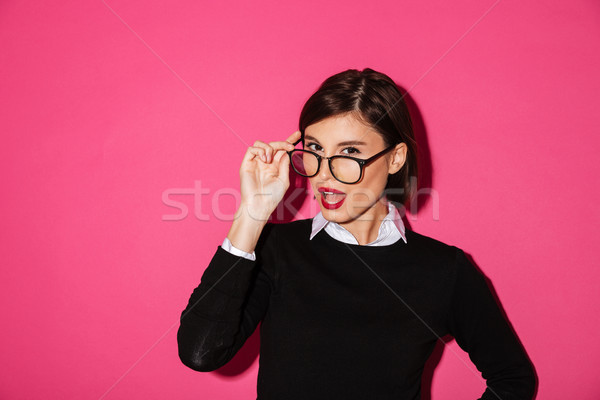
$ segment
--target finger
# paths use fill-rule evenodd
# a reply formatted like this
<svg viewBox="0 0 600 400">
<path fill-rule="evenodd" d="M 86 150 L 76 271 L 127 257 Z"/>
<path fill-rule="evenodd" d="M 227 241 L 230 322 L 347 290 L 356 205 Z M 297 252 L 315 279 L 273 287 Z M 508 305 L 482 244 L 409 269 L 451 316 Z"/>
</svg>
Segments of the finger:
<svg viewBox="0 0 600 400">
<path fill-rule="evenodd" d="M 270 163 L 271 162 L 273 157 L 274 151 L 273 147 L 269 146 L 271 145 L 260 141 L 256 141 L 254 144 L 254 147 L 258 147 L 264 149 L 265 153 L 265 158 L 264 162 Z"/>
<path fill-rule="evenodd" d="M 275 142 L 270 142 L 269 144 L 275 151 L 280 150 L 290 151 L 294 149 L 294 145 L 287 141 L 273 141 Z"/>
<path fill-rule="evenodd" d="M 281 156 L 279 159 L 277 154 L 276 156 L 276 160 L 278 157 L 278 166 L 279 164 L 278 177 L 284 182 L 288 182 L 289 180 L 289 166 L 290 162 L 289 158 L 285 152 L 280 152 Z"/>
<path fill-rule="evenodd" d="M 275 164 L 279 163 L 282 157 L 287 156 L 287 154 L 285 151 L 279 150 L 275 153 L 273 160 L 274 165 Z"/>
<path fill-rule="evenodd" d="M 294 145 L 295 145 L 300 141 L 301 137 L 301 131 L 299 130 L 295 132 L 290 136 L 286 139 L 286 141 Z"/>
<path fill-rule="evenodd" d="M 265 150 L 264 148 L 256 147 L 249 147 L 247 150 L 245 155 L 243 161 L 251 161 L 257 157 L 266 163 L 266 159 Z"/>
</svg>

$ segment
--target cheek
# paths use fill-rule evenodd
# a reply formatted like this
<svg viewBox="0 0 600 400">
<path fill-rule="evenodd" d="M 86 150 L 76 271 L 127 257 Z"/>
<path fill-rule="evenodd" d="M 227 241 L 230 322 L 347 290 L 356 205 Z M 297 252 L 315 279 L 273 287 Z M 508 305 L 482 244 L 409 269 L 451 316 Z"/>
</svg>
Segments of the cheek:
<svg viewBox="0 0 600 400">
<path fill-rule="evenodd" d="M 382 194 L 380 193 L 384 190 L 387 183 L 388 175 L 388 171 L 385 163 L 376 166 L 379 168 L 371 168 L 373 169 L 366 168 L 364 174 L 364 178 L 362 182 L 365 187 L 371 192 L 375 193 L 376 196 Z M 375 165 L 372 166 L 375 167 Z"/>
<path fill-rule="evenodd" d="M 371 205 L 379 196 L 382 190 L 378 186 L 374 187 L 370 185 L 362 185 L 352 189 L 348 194 L 348 198 L 349 202 L 358 207 L 367 206 Z"/>
<path fill-rule="evenodd" d="M 371 179 L 365 179 L 348 193 L 347 202 L 348 212 L 351 214 L 356 214 L 362 212 L 366 208 L 370 207 L 378 200 L 382 193 L 387 182 L 387 176 L 382 177 L 378 175 L 377 176 L 371 177 L 365 176 L 365 178 L 373 178 Z"/>
<path fill-rule="evenodd" d="M 312 189 L 312 194 L 315 195 L 317 194 L 317 191 L 316 182 L 314 178 L 307 178 L 310 186 L 311 191 Z"/>
<path fill-rule="evenodd" d="M 373 204 L 374 200 L 373 193 L 367 188 L 360 187 L 353 190 L 348 194 L 346 201 L 346 209 L 349 215 L 355 216 L 361 214 L 365 208 L 369 208 Z"/>
</svg>

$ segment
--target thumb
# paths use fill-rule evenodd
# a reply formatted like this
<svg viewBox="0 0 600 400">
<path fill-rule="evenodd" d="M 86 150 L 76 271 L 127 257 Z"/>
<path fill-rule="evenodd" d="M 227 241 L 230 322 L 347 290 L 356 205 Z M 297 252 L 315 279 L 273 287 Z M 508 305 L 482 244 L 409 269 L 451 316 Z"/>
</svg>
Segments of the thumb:
<svg viewBox="0 0 600 400">
<path fill-rule="evenodd" d="M 289 178 L 289 167 L 290 161 L 287 153 L 283 151 L 281 152 L 275 156 L 275 161 L 278 161 L 279 169 L 278 173 L 278 177 L 284 182 L 288 182 Z M 277 160 L 277 156 L 280 156 L 278 160 Z"/>
</svg>

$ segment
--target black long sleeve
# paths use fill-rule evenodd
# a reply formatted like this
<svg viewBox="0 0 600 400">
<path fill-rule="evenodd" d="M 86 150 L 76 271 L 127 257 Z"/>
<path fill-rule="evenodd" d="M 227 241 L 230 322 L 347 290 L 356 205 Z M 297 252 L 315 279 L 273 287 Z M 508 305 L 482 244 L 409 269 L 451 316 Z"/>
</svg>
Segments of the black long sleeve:
<svg viewBox="0 0 600 400">
<path fill-rule="evenodd" d="M 483 276 L 467 259 L 463 251 L 459 249 L 457 253 L 455 286 L 449 316 L 449 330 L 459 346 L 466 351 L 486 381 L 487 387 L 480 400 L 516 400 L 533 398 L 536 381 L 535 374 L 529 361 L 492 295 Z"/>
<path fill-rule="evenodd" d="M 212 371 L 224 365 L 234 356 L 254 330 L 266 312 L 272 288 L 271 279 L 264 270 L 256 267 L 262 260 L 259 252 L 257 261 L 253 261 L 231 254 L 219 246 L 203 275 L 200 283 L 193 292 L 185 309 L 181 314 L 180 325 L 177 335 L 180 359 L 187 366 L 198 371 Z M 269 225 L 261 236 L 263 240 L 268 238 Z M 259 245 L 262 249 L 262 240 Z"/>
<path fill-rule="evenodd" d="M 423 368 L 440 337 L 450 333 L 468 354 L 487 382 L 488 388 L 480 399 L 531 400 L 535 385 L 535 377 L 532 366 L 487 286 L 484 277 L 467 259 L 462 250 L 411 231 L 406 231 L 407 243 L 400 241 L 392 245 L 375 247 L 343 244 L 322 231 L 309 241 L 311 220 L 303 220 L 281 225 L 267 224 L 256 249 L 257 261 L 252 261 L 231 254 L 219 247 L 182 314 L 178 335 L 179 355 L 184 364 L 197 371 L 211 371 L 227 363 L 261 322 L 261 346 L 257 391 L 259 400 L 380 399 L 420 399 Z"/>
</svg>

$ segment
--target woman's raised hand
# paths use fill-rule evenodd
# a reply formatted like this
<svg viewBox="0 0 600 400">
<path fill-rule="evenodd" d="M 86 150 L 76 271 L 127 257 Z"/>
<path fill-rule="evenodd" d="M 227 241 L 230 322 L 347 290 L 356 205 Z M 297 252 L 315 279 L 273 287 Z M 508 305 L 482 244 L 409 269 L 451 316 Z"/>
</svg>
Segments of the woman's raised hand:
<svg viewBox="0 0 600 400">
<path fill-rule="evenodd" d="M 251 218 L 265 222 L 282 199 L 289 186 L 289 158 L 286 151 L 293 150 L 295 142 L 299 140 L 301 135 L 300 131 L 296 131 L 284 141 L 276 141 L 268 143 L 257 141 L 247 149 L 240 168 L 241 192 L 241 211 L 246 211 Z"/>
<path fill-rule="evenodd" d="M 227 237 L 234 247 L 249 253 L 253 252 L 263 229 L 269 217 L 283 197 L 289 186 L 289 159 L 286 152 L 293 149 L 295 144 L 301 137 L 300 131 L 296 131 L 285 141 L 279 141 L 267 143 L 258 141 L 247 150 L 240 168 L 241 190 L 241 203 Z"/>
</svg>

